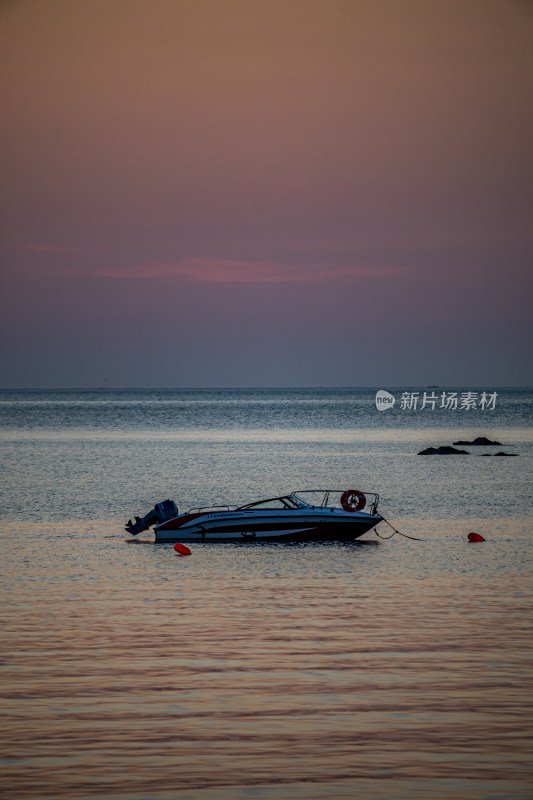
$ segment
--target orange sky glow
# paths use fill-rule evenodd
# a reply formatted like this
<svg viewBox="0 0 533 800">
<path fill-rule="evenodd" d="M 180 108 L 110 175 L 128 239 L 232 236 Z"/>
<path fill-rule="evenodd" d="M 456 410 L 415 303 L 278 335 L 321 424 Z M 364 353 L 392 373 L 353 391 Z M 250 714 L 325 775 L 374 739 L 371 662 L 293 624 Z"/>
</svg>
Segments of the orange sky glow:
<svg viewBox="0 0 533 800">
<path fill-rule="evenodd" d="M 0 5 L 1 84 L 5 119 L 0 141 L 2 156 L 2 379 L 4 386 L 208 386 L 425 384 L 528 384 L 532 379 L 527 343 L 531 338 L 532 174 L 533 111 L 531 106 L 533 6 L 525 0 L 264 0 L 46 0 L 14 0 Z M 368 352 L 352 375 L 346 375 L 343 352 L 354 341 Z M 399 340 L 408 359 L 398 359 Z"/>
</svg>

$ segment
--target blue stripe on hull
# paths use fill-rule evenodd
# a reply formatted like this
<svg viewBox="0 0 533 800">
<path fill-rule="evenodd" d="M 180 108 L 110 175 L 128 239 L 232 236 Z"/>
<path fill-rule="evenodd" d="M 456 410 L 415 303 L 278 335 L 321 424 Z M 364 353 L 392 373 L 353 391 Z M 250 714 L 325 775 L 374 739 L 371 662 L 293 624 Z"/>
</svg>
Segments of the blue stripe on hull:
<svg viewBox="0 0 533 800">
<path fill-rule="evenodd" d="M 273 527 L 266 524 L 249 524 L 239 529 L 228 530 L 227 526 L 212 527 L 209 531 L 178 529 L 155 530 L 156 542 L 208 542 L 215 543 L 251 541 L 259 542 L 274 541 L 350 541 L 359 537 L 379 523 L 381 517 L 371 517 L 367 520 L 358 520 L 351 524 L 344 521 L 299 527 L 289 523 Z"/>
</svg>

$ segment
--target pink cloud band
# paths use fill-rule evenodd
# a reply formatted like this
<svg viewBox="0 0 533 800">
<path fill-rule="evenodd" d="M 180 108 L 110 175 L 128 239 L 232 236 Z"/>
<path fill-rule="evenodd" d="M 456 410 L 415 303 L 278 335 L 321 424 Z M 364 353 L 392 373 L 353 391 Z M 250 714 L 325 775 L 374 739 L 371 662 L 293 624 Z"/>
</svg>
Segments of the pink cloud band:
<svg viewBox="0 0 533 800">
<path fill-rule="evenodd" d="M 316 265 L 289 265 L 280 263 L 204 258 L 182 259 L 173 263 L 159 263 L 142 265 L 138 267 L 118 268 L 100 273 L 108 277 L 136 279 L 143 278 L 180 278 L 213 283 L 287 283 L 325 280 L 334 278 L 375 277 L 379 278 L 393 276 L 405 271 L 403 268 L 378 265 L 357 265 L 337 267 L 322 264 Z"/>
</svg>

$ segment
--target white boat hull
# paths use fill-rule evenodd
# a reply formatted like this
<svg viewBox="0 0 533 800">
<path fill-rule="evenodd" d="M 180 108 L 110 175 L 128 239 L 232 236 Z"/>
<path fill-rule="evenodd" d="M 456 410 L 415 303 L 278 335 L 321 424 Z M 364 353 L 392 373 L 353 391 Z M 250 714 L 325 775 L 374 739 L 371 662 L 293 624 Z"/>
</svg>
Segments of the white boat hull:
<svg viewBox="0 0 533 800">
<path fill-rule="evenodd" d="M 380 515 L 361 512 L 347 512 L 340 509 L 314 508 L 303 511 L 297 510 L 285 512 L 269 511 L 230 511 L 210 513 L 195 513 L 181 515 L 154 527 L 156 542 L 232 542 L 249 540 L 254 541 L 304 541 L 353 540 L 359 537 L 379 523 L 382 519 Z"/>
</svg>

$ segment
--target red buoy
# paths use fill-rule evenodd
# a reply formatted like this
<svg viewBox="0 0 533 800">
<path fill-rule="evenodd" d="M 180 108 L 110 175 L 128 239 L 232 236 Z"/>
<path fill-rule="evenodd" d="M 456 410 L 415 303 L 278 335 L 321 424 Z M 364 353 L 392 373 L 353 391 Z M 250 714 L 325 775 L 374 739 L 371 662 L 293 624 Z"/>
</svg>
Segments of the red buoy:
<svg viewBox="0 0 533 800">
<path fill-rule="evenodd" d="M 191 552 L 189 548 L 184 545 L 180 543 L 176 543 L 174 546 L 174 549 L 179 556 L 186 556 L 191 555 Z"/>
<path fill-rule="evenodd" d="M 468 535 L 468 540 L 471 542 L 483 542 L 486 540 L 479 534 L 474 532 L 470 532 Z"/>
</svg>

